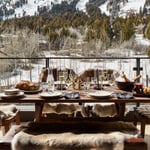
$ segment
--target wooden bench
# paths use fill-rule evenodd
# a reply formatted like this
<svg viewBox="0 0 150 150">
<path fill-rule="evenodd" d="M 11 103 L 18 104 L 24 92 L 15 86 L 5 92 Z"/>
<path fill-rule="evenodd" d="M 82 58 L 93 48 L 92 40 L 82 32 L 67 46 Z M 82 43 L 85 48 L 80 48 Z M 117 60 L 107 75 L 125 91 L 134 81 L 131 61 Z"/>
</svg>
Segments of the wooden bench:
<svg viewBox="0 0 150 150">
<path fill-rule="evenodd" d="M 5 106 L 0 106 L 1 118 L 1 125 L 3 128 L 3 135 L 7 133 L 10 128 L 12 123 L 15 122 L 17 126 L 18 125 L 20 124 L 20 110 L 17 109 L 15 105 L 3 105 Z"/>
<path fill-rule="evenodd" d="M 144 139 L 145 133 L 145 128 L 146 124 L 150 124 L 150 106 L 144 106 L 136 108 L 134 110 L 134 124 L 137 125 L 137 122 L 140 122 L 141 125 L 140 130 L 141 135 Z"/>
</svg>

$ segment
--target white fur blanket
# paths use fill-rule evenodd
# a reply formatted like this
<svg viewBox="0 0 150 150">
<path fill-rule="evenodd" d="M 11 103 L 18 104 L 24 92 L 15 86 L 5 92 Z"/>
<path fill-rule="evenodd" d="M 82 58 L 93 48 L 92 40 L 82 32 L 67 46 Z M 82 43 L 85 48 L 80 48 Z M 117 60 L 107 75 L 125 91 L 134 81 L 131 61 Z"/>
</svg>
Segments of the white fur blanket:
<svg viewBox="0 0 150 150">
<path fill-rule="evenodd" d="M 12 116 L 16 114 L 15 113 L 17 109 L 15 105 L 11 104 L 12 105 L 6 105 L 0 106 L 0 125 L 2 125 L 2 120 L 3 118 L 7 118 Z"/>
<path fill-rule="evenodd" d="M 58 133 L 38 134 L 34 135 L 26 133 L 22 131 L 15 135 L 12 141 L 12 150 L 94 150 L 123 150 L 124 146 L 124 141 L 135 136 L 119 132 L 113 132 L 108 134 L 100 133 L 88 133 L 76 134 L 71 132 L 59 133 Z"/>
</svg>

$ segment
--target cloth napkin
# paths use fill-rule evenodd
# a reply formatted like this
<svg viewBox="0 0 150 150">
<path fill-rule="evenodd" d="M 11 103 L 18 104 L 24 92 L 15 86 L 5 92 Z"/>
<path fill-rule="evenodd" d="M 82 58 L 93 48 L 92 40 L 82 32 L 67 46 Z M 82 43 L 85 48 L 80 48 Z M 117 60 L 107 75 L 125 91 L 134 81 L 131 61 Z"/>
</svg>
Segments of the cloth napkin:
<svg viewBox="0 0 150 150">
<path fill-rule="evenodd" d="M 68 99 L 74 98 L 76 99 L 80 98 L 80 96 L 79 92 L 73 92 L 69 93 L 65 93 L 64 96 L 67 100 Z"/>
<path fill-rule="evenodd" d="M 124 92 L 126 93 L 115 93 L 116 97 L 119 99 L 133 99 L 134 97 L 132 96 L 134 95 L 128 92 Z"/>
</svg>

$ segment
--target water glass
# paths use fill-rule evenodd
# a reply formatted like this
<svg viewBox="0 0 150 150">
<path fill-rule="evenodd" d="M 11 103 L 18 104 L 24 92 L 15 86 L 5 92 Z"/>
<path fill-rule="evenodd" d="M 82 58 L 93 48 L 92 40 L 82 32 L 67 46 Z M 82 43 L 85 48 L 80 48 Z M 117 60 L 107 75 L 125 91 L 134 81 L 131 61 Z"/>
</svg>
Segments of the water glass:
<svg viewBox="0 0 150 150">
<path fill-rule="evenodd" d="M 55 84 L 54 80 L 52 80 L 48 82 L 48 91 L 53 92 L 54 92 L 55 88 Z"/>
<path fill-rule="evenodd" d="M 48 91 L 48 83 L 46 82 L 41 82 L 42 91 L 44 92 Z"/>
</svg>

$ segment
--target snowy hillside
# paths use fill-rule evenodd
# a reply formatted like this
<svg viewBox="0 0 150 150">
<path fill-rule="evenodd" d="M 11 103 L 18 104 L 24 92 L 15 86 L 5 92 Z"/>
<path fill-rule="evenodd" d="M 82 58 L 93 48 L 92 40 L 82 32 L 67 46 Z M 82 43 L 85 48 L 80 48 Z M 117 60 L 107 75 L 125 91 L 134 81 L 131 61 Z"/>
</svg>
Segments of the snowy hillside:
<svg viewBox="0 0 150 150">
<path fill-rule="evenodd" d="M 9 18 L 15 17 L 30 16 L 37 15 L 38 13 L 38 9 L 40 8 L 44 8 L 44 7 L 49 10 L 56 4 L 60 4 L 65 1 L 66 3 L 67 1 L 68 5 L 75 0 L 21 0 L 25 3 L 21 3 L 20 5 L 20 0 L 10 0 L 4 1 L 6 0 L 0 0 L 0 17 L 4 19 Z M 124 3 L 122 1 L 124 0 L 119 0 L 119 4 L 117 1 L 116 4 L 118 8 L 119 6 L 119 12 L 116 13 L 120 16 L 121 16 L 127 15 L 130 11 L 137 13 L 139 12 L 140 8 L 144 8 L 144 3 L 145 5 L 146 0 L 129 0 Z M 80 0 L 78 1 L 76 0 L 76 8 L 77 10 L 86 11 L 86 4 L 90 1 L 88 0 Z M 106 2 L 100 6 L 99 7 L 103 13 L 105 13 L 108 15 L 110 15 L 110 11 L 109 13 L 110 7 L 113 9 L 113 6 L 108 7 L 110 0 L 103 0 L 106 1 Z M 6 14 L 6 10 L 8 11 Z M 10 14 L 11 12 L 11 16 Z M 113 5 L 113 2 L 112 3 Z"/>
<path fill-rule="evenodd" d="M 144 3 L 145 5 L 146 0 L 128 0 L 128 2 L 123 5 L 123 3 L 121 3 L 120 8 L 120 12 L 118 12 L 118 15 L 121 16 L 125 16 L 129 13 L 131 12 L 138 13 L 140 9 L 140 8 L 144 8 Z M 108 14 L 106 15 L 110 15 L 108 10 L 107 7 L 109 0 L 107 0 L 104 4 L 99 7 L 103 13 Z"/>
</svg>

